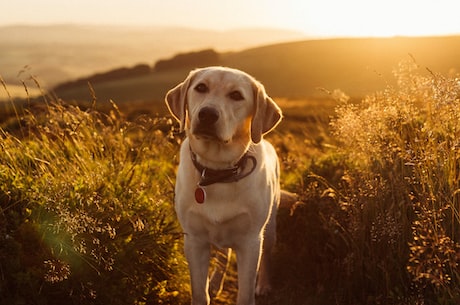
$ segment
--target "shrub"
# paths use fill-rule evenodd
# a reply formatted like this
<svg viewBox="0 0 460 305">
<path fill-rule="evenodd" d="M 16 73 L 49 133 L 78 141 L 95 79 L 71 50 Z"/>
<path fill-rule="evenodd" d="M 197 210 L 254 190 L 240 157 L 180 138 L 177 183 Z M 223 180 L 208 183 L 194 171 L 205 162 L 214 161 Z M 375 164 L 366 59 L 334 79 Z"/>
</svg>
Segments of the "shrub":
<svg viewBox="0 0 460 305">
<path fill-rule="evenodd" d="M 187 281 L 182 274 L 186 274 L 180 247 L 180 235 L 172 207 L 172 190 L 175 164 L 170 160 L 176 150 L 171 133 L 160 131 L 171 129 L 171 123 L 163 119 L 140 118 L 137 122 L 126 122 L 115 106 L 108 115 L 89 110 L 85 112 L 76 107 L 53 102 L 41 113 L 23 115 L 21 124 L 24 128 L 14 133 L 0 129 L 0 203 L 1 207 L 0 220 L 0 303 L 18 304 L 139 304 L 184 303 L 188 297 Z"/>
</svg>

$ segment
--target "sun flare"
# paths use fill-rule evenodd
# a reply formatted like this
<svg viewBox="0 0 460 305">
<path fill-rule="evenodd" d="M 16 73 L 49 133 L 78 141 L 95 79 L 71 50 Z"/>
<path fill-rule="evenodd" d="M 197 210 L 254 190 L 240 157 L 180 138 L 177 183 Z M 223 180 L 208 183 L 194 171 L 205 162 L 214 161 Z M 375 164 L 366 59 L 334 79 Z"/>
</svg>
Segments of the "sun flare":
<svg viewBox="0 0 460 305">
<path fill-rule="evenodd" d="M 437 35 L 460 34 L 460 27 L 456 13 L 459 5 L 451 0 L 428 1 L 424 0 L 419 1 L 407 0 L 402 1 L 398 0 L 377 1 L 361 0 L 338 1 L 334 0 L 325 0 L 323 1 L 307 2 L 275 7 L 276 12 L 272 12 L 273 16 L 278 16 L 278 22 L 280 26 L 295 28 L 301 29 L 308 34 L 319 36 L 370 36 L 374 37 L 393 36 L 422 36 Z"/>
</svg>

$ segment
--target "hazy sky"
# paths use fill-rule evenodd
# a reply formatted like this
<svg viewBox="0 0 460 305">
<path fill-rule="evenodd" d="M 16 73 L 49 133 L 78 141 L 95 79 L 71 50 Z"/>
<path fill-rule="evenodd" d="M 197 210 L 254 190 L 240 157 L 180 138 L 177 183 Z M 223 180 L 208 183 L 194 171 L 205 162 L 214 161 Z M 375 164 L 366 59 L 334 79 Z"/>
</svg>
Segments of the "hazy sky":
<svg viewBox="0 0 460 305">
<path fill-rule="evenodd" d="M 316 36 L 382 36 L 405 35 L 435 35 L 460 34 L 460 23 L 459 19 L 460 1 L 454 0 L 284 0 L 136 0 L 0 0 L 0 25 L 21 24 L 46 24 L 67 23 L 137 25 L 169 25 L 222 30 L 249 27 L 267 27 L 292 29 Z"/>
</svg>

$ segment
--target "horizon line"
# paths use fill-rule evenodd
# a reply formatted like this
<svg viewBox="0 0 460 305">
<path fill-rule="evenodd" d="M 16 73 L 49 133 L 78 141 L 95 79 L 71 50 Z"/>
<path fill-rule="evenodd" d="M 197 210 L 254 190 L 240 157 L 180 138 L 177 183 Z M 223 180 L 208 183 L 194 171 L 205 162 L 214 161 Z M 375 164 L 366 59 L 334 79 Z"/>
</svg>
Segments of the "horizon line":
<svg viewBox="0 0 460 305">
<path fill-rule="evenodd" d="M 164 24 L 137 24 L 103 23 L 87 23 L 65 22 L 33 23 L 0 23 L 0 28 L 28 27 L 32 28 L 59 27 L 88 27 L 111 28 L 115 28 L 162 29 L 180 29 L 196 31 L 202 31 L 222 33 L 228 32 L 249 31 L 283 31 L 287 33 L 297 34 L 310 40 L 337 39 L 382 38 L 402 38 L 443 37 L 460 36 L 460 32 L 442 33 L 412 34 L 379 34 L 375 35 L 363 34 L 318 34 L 308 33 L 299 29 L 279 27 L 261 26 L 245 26 L 230 28 L 221 28 L 223 29 L 204 27 L 198 27 L 182 25 Z"/>
</svg>

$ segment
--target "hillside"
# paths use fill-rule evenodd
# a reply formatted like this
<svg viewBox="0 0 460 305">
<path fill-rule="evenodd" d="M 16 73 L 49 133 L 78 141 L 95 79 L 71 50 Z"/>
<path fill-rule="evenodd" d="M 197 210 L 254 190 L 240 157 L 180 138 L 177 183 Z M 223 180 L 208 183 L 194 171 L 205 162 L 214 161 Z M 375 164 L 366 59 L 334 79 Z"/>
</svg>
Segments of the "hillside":
<svg viewBox="0 0 460 305">
<path fill-rule="evenodd" d="M 0 27 L 0 75 L 10 85 L 21 85 L 20 80 L 28 78 L 30 74 L 38 76 L 42 87 L 51 88 L 57 84 L 88 75 L 105 71 L 118 67 L 135 65 L 142 62 L 151 65 L 159 59 L 179 52 L 212 47 L 219 51 L 239 50 L 256 46 L 305 38 L 303 34 L 293 31 L 273 29 L 264 29 L 221 31 L 167 27 L 90 26 L 82 25 L 54 25 L 52 26 L 8 26 Z"/>
<path fill-rule="evenodd" d="M 286 305 L 331 304 L 354 305 L 383 304 L 403 305 L 414 304 L 460 304 L 460 219 L 459 215 L 460 189 L 459 161 L 460 99 L 459 78 L 433 75 L 421 76 L 420 69 L 412 71 L 408 65 L 398 73 L 402 86 L 378 95 L 367 103 L 340 106 L 329 100 L 278 100 L 286 118 L 268 137 L 279 155 L 282 188 L 298 194 L 298 201 L 290 208 L 280 207 L 277 217 L 277 242 L 272 261 L 273 291 L 257 299 L 257 305 Z M 183 252 L 183 233 L 174 214 L 174 178 L 178 160 L 177 153 L 184 136 L 171 119 L 136 115 L 131 117 L 122 108 L 139 111 L 138 104 L 126 103 L 105 107 L 100 102 L 89 110 L 58 102 L 51 96 L 41 105 L 28 104 L 26 109 L 9 107 L 12 103 L 0 103 L 0 264 L 2 276 L 0 283 L 0 304 L 63 304 L 190 304 L 189 274 Z M 183 58 L 200 60 L 200 52 L 173 57 L 163 62 L 163 72 L 153 72 L 149 65 L 147 76 L 123 79 L 118 77 L 144 72 L 146 68 L 118 69 L 94 77 L 98 97 L 103 86 L 113 86 L 106 93 L 120 101 L 133 99 L 134 95 L 162 94 L 166 83 L 184 77 L 185 69 L 172 69 L 177 62 L 190 63 Z M 212 303 L 219 305 L 235 304 L 237 296 L 237 267 L 234 258 L 229 263 L 222 295 Z M 257 53 L 262 63 L 286 48 L 278 46 L 263 55 L 258 50 L 248 50 L 247 57 L 238 63 L 248 65 Z M 263 75 L 259 65 L 260 76 L 284 76 L 282 72 Z M 88 92 L 87 88 L 75 86 L 71 89 Z M 225 54 L 219 60 L 231 58 L 231 54 Z M 336 118 L 330 123 L 329 117 L 333 112 Z M 289 75 L 281 85 L 288 86 Z M 144 103 L 151 109 L 154 103 Z"/>
<path fill-rule="evenodd" d="M 216 64 L 234 67 L 247 71 L 263 82 L 272 96 L 292 98 L 325 97 L 325 92 L 319 88 L 329 90 L 340 89 L 351 96 L 358 97 L 386 86 L 394 82 L 392 72 L 402 60 L 414 58 L 421 67 L 426 67 L 435 72 L 446 73 L 460 70 L 460 37 L 399 38 L 311 40 L 272 45 L 244 50 L 240 52 L 220 53 L 216 60 Z M 175 61 L 178 57 L 183 60 L 184 54 L 168 59 L 172 66 L 167 70 L 168 60 L 162 60 L 163 68 L 157 71 L 152 67 L 152 72 L 144 75 L 104 82 L 92 83 L 100 100 L 112 99 L 117 102 L 162 100 L 166 91 L 185 77 L 190 69 L 190 62 L 183 68 L 179 68 Z M 67 99 L 84 100 L 89 98 L 89 91 L 85 81 L 84 85 L 57 91 L 58 96 Z M 192 52 L 189 56 L 196 56 L 197 52 Z M 202 66 L 199 62 L 195 66 Z"/>
<path fill-rule="evenodd" d="M 413 58 L 421 67 L 426 67 L 435 72 L 446 73 L 452 70 L 460 71 L 460 37 L 400 38 L 344 39 L 308 41 L 282 44 L 249 50 L 228 55 L 225 61 L 228 65 L 244 69 L 258 77 L 272 91 L 275 96 L 302 97 L 322 94 L 317 88 L 324 88 L 330 90 L 338 88 L 353 96 L 359 96 L 382 88 L 387 84 L 393 84 L 392 72 L 402 60 Z"/>
</svg>

